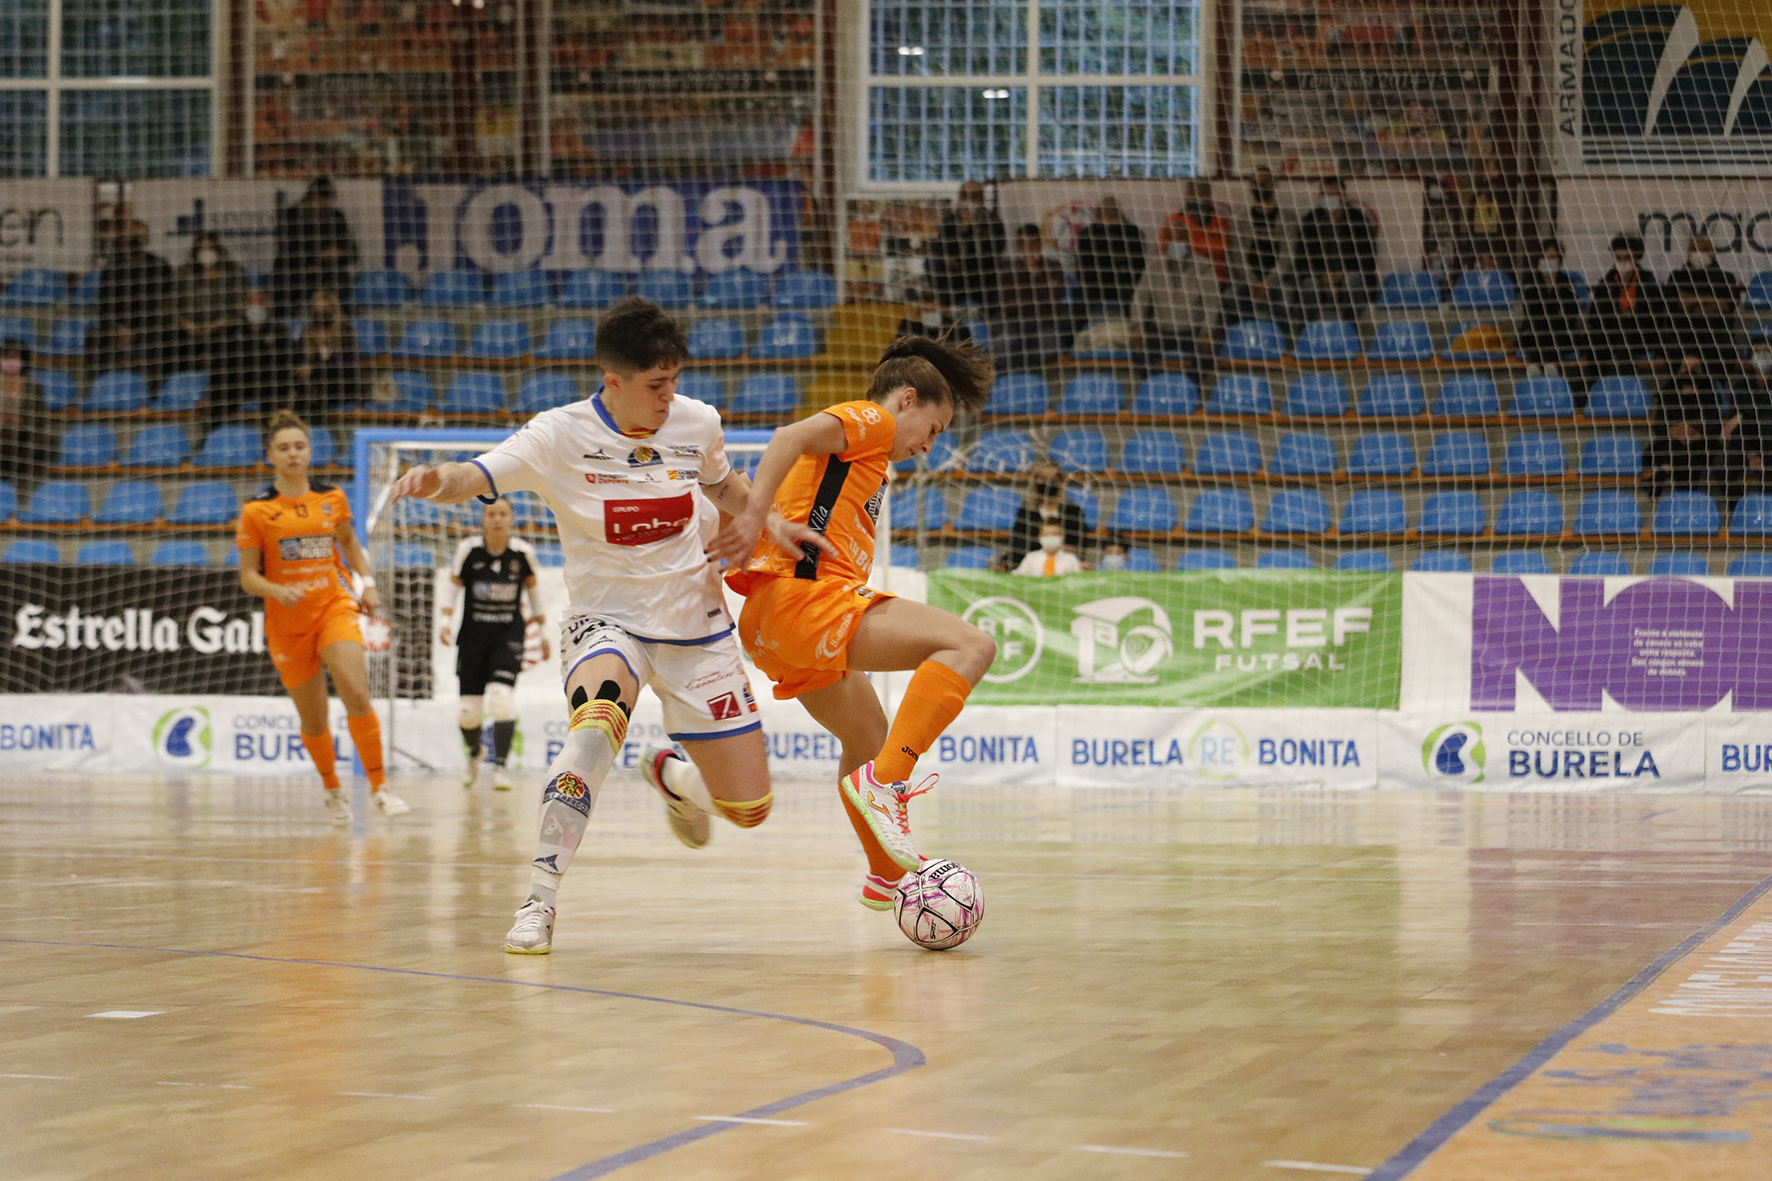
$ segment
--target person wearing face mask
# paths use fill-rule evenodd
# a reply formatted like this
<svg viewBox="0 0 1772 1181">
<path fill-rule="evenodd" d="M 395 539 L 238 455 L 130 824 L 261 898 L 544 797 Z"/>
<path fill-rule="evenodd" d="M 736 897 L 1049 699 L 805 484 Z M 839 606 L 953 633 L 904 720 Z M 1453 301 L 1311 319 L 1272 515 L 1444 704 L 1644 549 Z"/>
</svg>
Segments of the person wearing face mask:
<svg viewBox="0 0 1772 1181">
<path fill-rule="evenodd" d="M 1208 180 L 1190 180 L 1186 188 L 1186 201 L 1182 209 L 1169 215 L 1159 233 L 1158 250 L 1161 256 L 1171 242 L 1186 242 L 1190 254 L 1211 262 L 1218 283 L 1222 286 L 1230 282 L 1229 263 L 1231 234 L 1229 221 L 1219 213 L 1212 199 L 1212 187 Z"/>
<path fill-rule="evenodd" d="M 1711 238 L 1699 234 L 1691 238 L 1685 264 L 1670 274 L 1665 287 L 1668 315 L 1665 326 L 1666 356 L 1684 373 L 1717 375 L 1735 368 L 1740 327 L 1737 310 L 1745 290 L 1743 283 L 1718 263 Z"/>
<path fill-rule="evenodd" d="M 101 268 L 96 303 L 96 329 L 88 341 L 88 357 L 97 371 L 116 368 L 133 368 L 153 378 L 163 373 L 170 330 L 170 304 L 175 281 L 173 269 L 166 261 L 148 251 L 149 229 L 143 221 L 131 219 L 123 223 L 114 252 Z"/>
<path fill-rule="evenodd" d="M 936 296 L 945 307 L 977 306 L 993 311 L 997 304 L 995 277 L 1006 248 L 1006 233 L 1000 217 L 986 205 L 983 184 L 970 180 L 961 185 L 958 204 L 944 216 L 930 247 L 929 259 Z"/>
<path fill-rule="evenodd" d="M 248 403 L 257 402 L 266 410 L 291 408 L 294 403 L 290 372 L 294 363 L 294 345 L 283 323 L 271 317 L 271 301 L 263 290 L 251 287 L 246 294 L 240 323 L 231 325 L 218 340 L 207 396 L 200 408 L 206 430 L 236 419 Z"/>
<path fill-rule="evenodd" d="M 1372 224 L 1363 212 L 1350 206 L 1339 178 L 1327 177 L 1321 183 L 1320 205 L 1301 218 L 1298 239 L 1293 251 L 1293 284 L 1299 321 L 1357 319 L 1376 288 L 1376 237 Z"/>
<path fill-rule="evenodd" d="M 1073 574 L 1081 571 L 1082 565 L 1076 554 L 1064 547 L 1064 530 L 1061 523 L 1054 521 L 1042 526 L 1038 540 L 1038 547 L 1027 552 L 1013 571 L 1015 575 L 1045 577 Z"/>
<path fill-rule="evenodd" d="M 1096 568 L 1102 573 L 1123 572 L 1128 569 L 1128 552 L 1125 545 L 1118 538 L 1110 537 L 1103 546 L 1102 556 Z"/>
<path fill-rule="evenodd" d="M 1001 340 L 994 348 L 999 367 L 1009 372 L 1036 369 L 1056 358 L 1063 347 L 1068 316 L 1064 298 L 1065 278 L 1061 265 L 1045 255 L 1043 239 L 1039 226 L 1028 222 L 1017 230 L 1015 257 L 1002 265 L 998 276 Z"/>
<path fill-rule="evenodd" d="M 210 231 L 197 234 L 187 261 L 177 274 L 174 297 L 180 333 L 179 367 L 214 372 L 227 364 L 226 344 L 236 328 L 243 326 L 248 284 L 243 270 L 229 255 L 218 235 Z"/>
<path fill-rule="evenodd" d="M 1046 462 L 1035 468 L 1030 477 L 1030 486 L 1011 528 L 1011 534 L 1005 565 L 1012 565 L 1038 546 L 1042 528 L 1055 523 L 1062 529 L 1063 544 L 1074 553 L 1082 553 L 1086 532 L 1083 510 L 1065 496 L 1065 477 L 1056 463 Z"/>
<path fill-rule="evenodd" d="M 1147 269 L 1133 296 L 1129 342 L 1142 369 L 1158 367 L 1167 354 L 1179 353 L 1194 358 L 1209 359 L 1213 352 L 1214 336 L 1222 322 L 1223 300 L 1216 273 L 1210 259 L 1193 253 L 1185 233 L 1167 238 L 1160 258 Z"/>
<path fill-rule="evenodd" d="M 355 405 L 361 400 L 363 389 L 354 328 L 345 316 L 337 295 L 330 290 L 319 289 L 311 296 L 306 324 L 300 340 L 290 388 L 297 413 L 310 421 L 325 420 L 344 408 Z"/>
<path fill-rule="evenodd" d="M 1541 255 L 1534 269 L 1525 275 L 1519 287 L 1519 349 L 1528 360 L 1528 375 L 1540 373 L 1555 375 L 1584 348 L 1580 299 L 1572 277 L 1563 268 L 1563 249 L 1556 239 L 1545 239 L 1541 244 Z"/>
<path fill-rule="evenodd" d="M 1669 491 L 1713 491 L 1713 484 L 1720 484 L 1724 458 L 1724 415 L 1712 381 L 1683 375 L 1675 380 L 1673 389 L 1657 396 L 1652 412 L 1653 425 L 1650 445 L 1645 449 L 1642 481 L 1656 495 Z M 1729 424 L 1733 434 L 1740 423 L 1738 417 Z"/>
<path fill-rule="evenodd" d="M 1259 167 L 1250 176 L 1247 207 L 1233 220 L 1227 278 L 1233 286 L 1258 283 L 1277 287 L 1288 266 L 1287 248 L 1297 235 L 1298 223 L 1296 216 L 1282 209 L 1271 170 Z"/>
<path fill-rule="evenodd" d="M 336 189 L 330 177 L 320 176 L 311 181 L 301 200 L 279 212 L 275 229 L 275 252 L 271 280 L 276 315 L 283 320 L 303 317 L 315 291 L 331 291 L 343 304 L 349 297 L 352 271 L 359 261 L 359 253 L 344 213 L 336 207 Z"/>
<path fill-rule="evenodd" d="M 34 358 L 31 348 L 17 341 L 7 341 L 0 349 L 0 480 L 10 481 L 20 494 L 28 495 L 35 487 L 49 458 L 49 417 L 41 389 L 32 372 Z"/>
<path fill-rule="evenodd" d="M 1617 234 L 1610 242 L 1614 265 L 1593 293 L 1586 324 L 1587 345 L 1593 360 L 1603 373 L 1633 373 L 1640 367 L 1659 367 L 1658 357 L 1662 341 L 1663 292 L 1652 274 L 1640 265 L 1644 250 L 1643 238 L 1633 234 Z"/>
</svg>

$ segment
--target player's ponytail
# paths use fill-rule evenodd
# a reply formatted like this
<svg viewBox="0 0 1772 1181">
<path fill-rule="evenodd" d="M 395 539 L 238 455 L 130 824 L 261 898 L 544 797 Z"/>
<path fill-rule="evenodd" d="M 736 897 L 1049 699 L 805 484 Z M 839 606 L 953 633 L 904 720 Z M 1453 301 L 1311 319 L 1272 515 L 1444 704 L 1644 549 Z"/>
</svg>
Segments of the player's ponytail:
<svg viewBox="0 0 1772 1181">
<path fill-rule="evenodd" d="M 868 396 L 874 398 L 906 385 L 916 388 L 921 396 L 930 396 L 941 402 L 952 402 L 958 409 L 975 413 L 983 406 L 994 378 L 994 369 L 990 358 L 970 342 L 906 335 L 896 339 L 886 349 L 871 383 Z"/>
<path fill-rule="evenodd" d="M 311 441 L 311 431 L 307 423 L 292 411 L 287 409 L 279 409 L 271 415 L 264 429 L 263 436 L 264 445 L 268 451 L 272 443 L 280 432 L 290 429 L 298 430 Z"/>
</svg>

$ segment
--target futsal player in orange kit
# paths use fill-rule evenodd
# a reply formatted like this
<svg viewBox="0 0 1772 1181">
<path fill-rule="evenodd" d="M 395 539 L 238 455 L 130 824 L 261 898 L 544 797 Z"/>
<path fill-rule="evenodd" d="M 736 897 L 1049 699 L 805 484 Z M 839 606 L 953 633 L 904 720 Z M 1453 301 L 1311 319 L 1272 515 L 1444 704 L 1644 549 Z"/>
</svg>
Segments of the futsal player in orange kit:
<svg viewBox="0 0 1772 1181">
<path fill-rule="evenodd" d="M 310 428 L 295 414 L 282 410 L 272 417 L 265 431 L 267 458 L 276 472 L 272 483 L 243 507 L 236 532 L 242 590 L 266 600 L 265 637 L 274 665 L 299 714 L 303 742 L 321 777 L 330 814 L 340 824 L 351 820 L 351 806 L 335 771 L 335 752 L 328 722 L 326 676 L 329 671 L 347 713 L 347 723 L 378 809 L 390 817 L 411 811 L 409 805 L 386 790 L 381 729 L 371 701 L 359 615 L 374 613 L 379 601 L 367 558 L 354 533 L 348 501 L 340 488 L 310 480 Z M 361 601 L 353 594 L 342 556 L 364 577 Z"/>
<path fill-rule="evenodd" d="M 976 412 L 989 392 L 990 361 L 970 346 L 906 336 L 888 347 L 863 400 L 841 403 L 776 432 L 756 469 L 749 506 L 723 530 L 711 552 L 756 538 L 752 558 L 726 580 L 747 600 L 739 621 L 739 636 L 749 658 L 774 682 L 777 699 L 796 699 L 843 744 L 839 791 L 870 864 L 860 901 L 873 909 L 889 909 L 898 880 L 921 861 L 909 828 L 908 800 L 933 786 L 909 787 L 916 762 L 954 719 L 995 658 L 994 640 L 948 612 L 871 589 L 866 584 L 874 559 L 874 530 L 890 464 L 927 452 L 958 409 Z M 914 670 L 913 676 L 891 726 L 864 671 Z M 826 544 L 789 552 L 764 529 L 772 513 L 821 533 Z"/>
</svg>

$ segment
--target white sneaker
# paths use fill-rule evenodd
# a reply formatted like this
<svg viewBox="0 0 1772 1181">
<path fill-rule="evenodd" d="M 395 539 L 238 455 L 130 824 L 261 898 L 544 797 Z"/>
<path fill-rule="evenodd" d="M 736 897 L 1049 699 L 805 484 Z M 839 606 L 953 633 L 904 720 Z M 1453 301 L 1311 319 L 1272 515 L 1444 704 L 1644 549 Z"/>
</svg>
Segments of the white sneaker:
<svg viewBox="0 0 1772 1181">
<path fill-rule="evenodd" d="M 531 895 L 516 913 L 516 922 L 505 937 L 504 951 L 515 954 L 546 955 L 551 951 L 551 936 L 556 913 L 554 908 L 546 906 L 538 896 Z"/>
<path fill-rule="evenodd" d="M 662 772 L 665 760 L 679 757 L 672 750 L 665 748 L 648 748 L 641 753 L 640 768 L 644 780 L 659 793 L 666 803 L 668 826 L 681 842 L 691 848 L 703 848 L 711 838 L 711 817 L 690 801 L 674 794 L 665 785 Z"/>
<path fill-rule="evenodd" d="M 349 824 L 352 819 L 352 809 L 346 792 L 342 787 L 325 791 L 325 805 L 331 819 L 338 824 Z"/>
<path fill-rule="evenodd" d="M 907 783 L 881 784 L 874 778 L 872 761 L 841 779 L 841 789 L 844 795 L 859 811 L 883 849 L 894 862 L 906 870 L 915 870 L 922 860 L 916 849 L 908 818 L 908 799 L 932 790 L 938 781 L 938 775 L 930 774 L 917 789 L 909 789 Z"/>
<path fill-rule="evenodd" d="M 389 817 L 407 814 L 411 812 L 411 805 L 384 788 L 372 793 L 371 797 L 378 810 L 384 815 Z"/>
<path fill-rule="evenodd" d="M 503 766 L 494 764 L 493 787 L 495 791 L 511 791 L 514 786 L 508 770 Z"/>
<path fill-rule="evenodd" d="M 463 788 L 471 790 L 476 786 L 480 776 L 483 758 L 482 754 L 477 753 L 468 757 L 464 768 Z"/>
</svg>

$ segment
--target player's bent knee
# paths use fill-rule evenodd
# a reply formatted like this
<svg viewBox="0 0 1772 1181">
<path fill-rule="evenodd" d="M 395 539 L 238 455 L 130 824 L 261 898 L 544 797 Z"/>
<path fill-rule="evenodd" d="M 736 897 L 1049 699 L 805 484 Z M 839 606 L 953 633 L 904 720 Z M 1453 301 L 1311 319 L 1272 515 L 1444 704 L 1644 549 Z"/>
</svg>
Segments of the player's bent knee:
<svg viewBox="0 0 1772 1181">
<path fill-rule="evenodd" d="M 516 719 L 514 687 L 501 683 L 495 683 L 488 686 L 485 695 L 486 706 L 494 722 L 506 722 Z"/>
<path fill-rule="evenodd" d="M 733 801 L 717 799 L 712 800 L 721 816 L 740 828 L 754 828 L 762 824 L 771 809 L 773 796 L 771 791 L 756 801 Z"/>
<path fill-rule="evenodd" d="M 458 718 L 459 727 L 463 729 L 471 729 L 476 728 L 480 725 L 483 715 L 483 699 L 479 696 L 465 696 L 460 699 Z"/>
<path fill-rule="evenodd" d="M 965 633 L 964 651 L 977 662 L 981 670 L 988 671 L 996 658 L 997 646 L 995 639 L 976 627 L 966 623 Z"/>
</svg>

